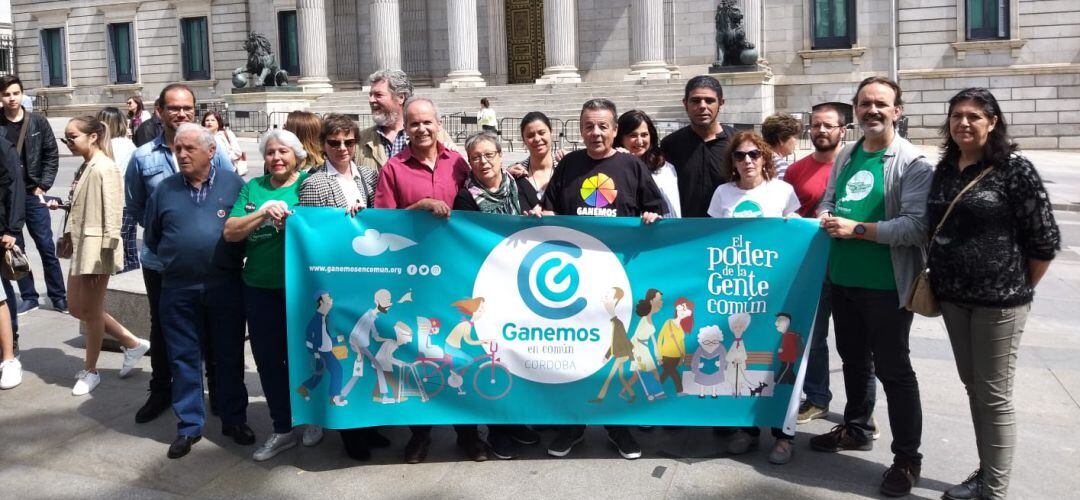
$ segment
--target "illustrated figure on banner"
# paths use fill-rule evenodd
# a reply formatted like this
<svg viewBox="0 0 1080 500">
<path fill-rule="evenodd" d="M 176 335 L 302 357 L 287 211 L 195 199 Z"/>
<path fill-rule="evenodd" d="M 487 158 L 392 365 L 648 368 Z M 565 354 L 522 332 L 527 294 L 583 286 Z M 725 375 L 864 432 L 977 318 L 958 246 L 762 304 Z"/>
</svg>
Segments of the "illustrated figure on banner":
<svg viewBox="0 0 1080 500">
<path fill-rule="evenodd" d="M 412 370 L 412 365 L 396 357 L 396 352 L 401 346 L 412 342 L 413 336 L 412 328 L 400 321 L 394 325 L 395 338 L 386 340 L 376 336 L 376 340 L 381 341 L 379 349 L 375 356 L 375 365 L 380 393 L 380 403 L 387 404 L 398 402 L 402 399 L 399 395 L 399 381 L 394 372 L 397 367 Z"/>
<path fill-rule="evenodd" d="M 328 328 L 328 315 L 333 306 L 333 300 L 328 291 L 318 291 L 315 296 L 317 310 L 309 322 L 306 331 L 305 344 L 312 356 L 314 364 L 313 373 L 296 391 L 308 402 L 311 392 L 320 384 L 325 373 L 329 371 L 330 377 L 327 391 L 331 404 L 338 406 L 343 406 L 347 403 L 340 397 L 342 378 L 342 368 L 339 360 L 347 356 L 344 346 L 336 347 L 334 339 Z M 345 340 L 340 334 L 337 338 L 339 344 Z"/>
<path fill-rule="evenodd" d="M 417 332 L 418 352 L 421 357 L 435 359 L 443 358 L 444 352 L 440 346 L 434 344 L 432 337 L 439 334 L 441 324 L 439 320 L 434 318 L 417 317 Z"/>
<path fill-rule="evenodd" d="M 700 329 L 698 335 L 698 348 L 693 355 L 691 362 L 691 369 L 694 375 L 694 381 L 699 387 L 699 398 L 705 398 L 707 389 L 712 398 L 718 398 L 719 388 L 725 381 L 725 375 L 727 351 L 723 345 L 723 335 L 719 326 L 710 325 Z"/>
<path fill-rule="evenodd" d="M 683 393 L 683 382 L 678 367 L 685 362 L 686 355 L 685 340 L 687 333 L 693 330 L 693 315 L 694 303 L 684 297 L 679 297 L 675 303 L 675 316 L 664 323 L 657 341 L 657 350 L 661 361 L 662 369 L 660 377 L 661 385 L 669 378 L 674 379 L 676 393 Z"/>
<path fill-rule="evenodd" d="M 463 374 L 471 365 L 474 357 L 465 352 L 462 348 L 462 342 L 471 345 L 481 346 L 485 343 L 475 335 L 474 322 L 480 318 L 484 311 L 484 297 L 479 297 L 455 301 L 451 305 L 464 315 L 463 319 L 452 329 L 445 342 L 444 346 L 445 354 L 451 357 L 452 368 L 447 378 L 447 384 L 458 391 L 458 395 L 465 395 L 463 388 Z"/>
<path fill-rule="evenodd" d="M 641 317 L 635 328 L 632 338 L 632 354 L 631 371 L 635 372 L 631 380 L 631 385 L 635 378 L 641 382 L 642 389 L 649 401 L 666 397 L 663 387 L 660 383 L 658 369 L 654 353 L 657 345 L 656 330 L 653 317 L 663 307 L 662 294 L 658 289 L 649 289 L 642 300 L 638 301 L 635 307 L 635 314 Z"/>
<path fill-rule="evenodd" d="M 611 368 L 596 398 L 589 401 L 591 403 L 599 403 L 603 401 L 613 378 L 618 376 L 622 387 L 619 395 L 627 398 L 627 403 L 634 403 L 636 395 L 633 389 L 633 380 L 627 378 L 624 367 L 631 359 L 633 352 L 633 346 L 627 334 L 626 328 L 621 319 L 617 317 L 616 308 L 625 295 L 624 289 L 617 287 L 612 287 L 610 291 L 604 295 L 601 300 L 605 310 L 610 317 L 613 331 L 611 345 L 605 354 L 605 366 L 608 361 L 614 360 Z"/>
<path fill-rule="evenodd" d="M 794 384 L 796 380 L 796 374 L 794 370 L 794 366 L 798 358 L 800 350 L 800 338 L 798 333 L 790 330 L 791 316 L 789 313 L 781 312 L 776 315 L 776 320 L 775 325 L 777 330 L 781 335 L 781 342 L 778 351 L 778 358 L 780 362 L 780 367 L 774 380 L 774 384 Z"/>
<path fill-rule="evenodd" d="M 349 345 L 355 355 L 351 377 L 341 393 L 341 399 L 345 401 L 359 379 L 363 376 L 365 359 L 375 367 L 375 357 L 371 350 L 371 343 L 373 338 L 378 341 L 383 341 L 387 340 L 380 337 L 376 327 L 376 320 L 379 314 L 386 314 L 393 304 L 391 293 L 385 289 L 380 289 L 374 293 L 374 307 L 368 310 L 358 319 L 349 336 Z M 373 400 L 380 402 L 382 395 L 386 390 L 380 378 L 380 385 L 373 389 Z"/>
<path fill-rule="evenodd" d="M 729 316 L 728 321 L 733 337 L 733 342 L 726 355 L 727 363 L 725 377 L 725 381 L 732 387 L 733 395 L 737 397 L 741 394 L 743 389 L 750 389 L 749 380 L 746 370 L 748 356 L 742 337 L 750 325 L 751 317 L 749 313 L 739 313 Z"/>
</svg>

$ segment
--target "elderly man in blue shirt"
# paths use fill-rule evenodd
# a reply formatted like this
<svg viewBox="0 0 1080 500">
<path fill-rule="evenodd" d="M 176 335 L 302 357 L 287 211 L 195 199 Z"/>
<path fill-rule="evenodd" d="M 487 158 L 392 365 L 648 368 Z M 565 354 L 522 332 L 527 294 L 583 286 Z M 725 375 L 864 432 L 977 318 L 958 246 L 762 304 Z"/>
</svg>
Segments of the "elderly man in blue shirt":
<svg viewBox="0 0 1080 500">
<path fill-rule="evenodd" d="M 244 183 L 235 173 L 218 168 L 211 161 L 216 149 L 213 134 L 199 125 L 184 122 L 177 131 L 172 145 L 179 171 L 160 182 L 146 205 L 144 244 L 157 257 L 161 268 L 162 289 L 159 309 L 161 326 L 172 374 L 172 406 L 178 418 L 178 434 L 168 451 L 168 458 L 181 458 L 201 438 L 205 419 L 202 378 L 202 346 L 210 345 L 207 362 L 217 365 L 218 388 L 210 397 L 216 399 L 222 423 L 222 432 L 241 445 L 253 445 L 256 436 L 245 421 L 248 396 L 244 382 L 244 315 L 240 274 L 243 258 L 243 244 L 223 241 L 222 234 L 227 215 Z"/>
<path fill-rule="evenodd" d="M 126 209 L 132 218 L 142 224 L 147 203 L 157 186 L 166 178 L 178 172 L 178 165 L 172 148 L 177 129 L 181 124 L 192 122 L 195 117 L 195 96 L 193 91 L 184 84 L 175 83 L 167 86 L 159 94 L 157 111 L 164 125 L 163 132 L 152 141 L 139 147 L 132 156 L 125 173 Z M 151 378 L 149 384 L 150 395 L 145 404 L 137 411 L 135 419 L 137 423 L 150 422 L 170 407 L 172 378 L 159 318 L 159 304 L 162 287 L 162 263 L 145 244 L 140 255 L 145 286 L 149 303 L 151 328 L 150 337 Z M 214 150 L 211 162 L 216 171 L 236 171 L 224 151 Z M 211 396 L 216 391 L 212 364 L 207 364 L 207 373 Z M 212 399 L 211 411 L 216 410 Z"/>
</svg>

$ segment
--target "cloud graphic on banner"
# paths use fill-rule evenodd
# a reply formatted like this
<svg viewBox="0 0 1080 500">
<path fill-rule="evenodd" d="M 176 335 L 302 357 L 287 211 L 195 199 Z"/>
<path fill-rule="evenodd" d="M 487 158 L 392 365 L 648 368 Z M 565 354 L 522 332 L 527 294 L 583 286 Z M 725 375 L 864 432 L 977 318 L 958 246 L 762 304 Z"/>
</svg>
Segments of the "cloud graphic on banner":
<svg viewBox="0 0 1080 500">
<path fill-rule="evenodd" d="M 372 257 L 380 255 L 388 251 L 398 251 L 416 245 L 417 243 L 405 237 L 396 234 L 388 233 L 383 233 L 374 229 L 367 229 L 362 236 L 355 237 L 352 243 L 354 251 L 363 256 Z"/>
</svg>

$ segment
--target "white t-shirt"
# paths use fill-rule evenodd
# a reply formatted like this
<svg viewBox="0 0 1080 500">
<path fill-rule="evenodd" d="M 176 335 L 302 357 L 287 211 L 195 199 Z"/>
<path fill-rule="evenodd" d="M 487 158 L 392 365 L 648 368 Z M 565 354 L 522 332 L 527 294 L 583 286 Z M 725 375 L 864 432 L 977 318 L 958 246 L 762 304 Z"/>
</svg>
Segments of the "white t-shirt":
<svg viewBox="0 0 1080 500">
<path fill-rule="evenodd" d="M 774 179 L 763 183 L 752 189 L 746 190 L 740 189 L 734 181 L 719 186 L 714 193 L 707 213 L 712 217 L 717 218 L 783 217 L 796 212 L 800 207 L 800 202 L 791 185 L 783 181 Z"/>
<path fill-rule="evenodd" d="M 126 172 L 130 159 L 136 148 L 133 142 L 129 139 L 125 137 L 118 137 L 110 140 L 110 144 L 113 154 L 114 160 L 122 173 Z"/>
<path fill-rule="evenodd" d="M 671 163 L 666 162 L 663 166 L 652 173 L 653 180 L 659 188 L 665 205 L 665 213 L 661 214 L 664 218 L 681 218 L 681 209 L 676 170 Z"/>
</svg>

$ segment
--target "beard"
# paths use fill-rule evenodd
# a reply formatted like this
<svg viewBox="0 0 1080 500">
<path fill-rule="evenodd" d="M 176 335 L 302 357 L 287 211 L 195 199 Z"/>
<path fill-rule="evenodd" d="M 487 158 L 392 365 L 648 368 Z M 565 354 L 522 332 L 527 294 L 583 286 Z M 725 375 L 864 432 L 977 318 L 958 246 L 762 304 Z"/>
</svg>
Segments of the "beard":
<svg viewBox="0 0 1080 500">
<path fill-rule="evenodd" d="M 829 141 L 827 137 L 826 140 L 828 142 L 820 142 L 817 140 L 813 140 L 812 143 L 815 150 L 819 152 L 827 152 L 835 150 L 841 142 L 840 140 L 834 141 Z"/>
<path fill-rule="evenodd" d="M 396 124 L 399 118 L 398 113 L 381 110 L 379 111 L 373 111 L 371 116 L 374 123 L 382 128 Z"/>
</svg>

